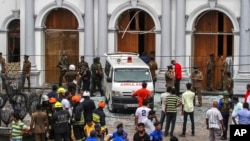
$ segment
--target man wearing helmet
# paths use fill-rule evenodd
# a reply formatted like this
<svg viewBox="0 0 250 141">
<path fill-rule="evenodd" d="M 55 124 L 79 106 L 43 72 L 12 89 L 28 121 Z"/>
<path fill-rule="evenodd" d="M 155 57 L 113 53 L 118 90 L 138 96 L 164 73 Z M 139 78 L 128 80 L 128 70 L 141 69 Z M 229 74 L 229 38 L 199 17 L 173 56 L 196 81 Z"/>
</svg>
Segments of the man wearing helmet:
<svg viewBox="0 0 250 141">
<path fill-rule="evenodd" d="M 42 95 L 41 102 L 42 110 L 46 110 L 49 104 L 49 97 L 46 95 Z"/>
<path fill-rule="evenodd" d="M 98 104 L 98 108 L 93 111 L 93 120 L 95 123 L 99 123 L 102 127 L 105 127 L 106 123 L 105 118 L 106 116 L 103 110 L 103 109 L 105 106 L 106 105 L 104 101 L 99 101 Z"/>
<path fill-rule="evenodd" d="M 72 121 L 74 135 L 76 139 L 76 141 L 81 140 L 83 140 L 84 136 L 83 130 L 84 122 L 84 113 L 81 103 L 80 105 L 80 101 L 81 97 L 78 95 L 74 95 L 71 100 L 72 104 L 73 104 Z"/>
<path fill-rule="evenodd" d="M 53 121 L 52 119 L 55 109 L 54 110 L 54 105 L 57 101 L 57 99 L 53 97 L 52 96 L 49 100 L 49 105 L 46 110 L 47 113 L 49 126 L 48 125 L 49 129 L 48 127 L 49 137 L 48 136 L 49 140 L 54 140 L 54 127 L 51 125 L 53 125 Z"/>
<path fill-rule="evenodd" d="M 69 112 L 65 110 L 63 110 L 62 104 L 60 102 L 56 102 L 54 105 L 55 110 L 56 110 L 54 114 L 52 119 L 53 123 L 53 127 L 57 130 L 54 130 L 55 138 L 55 141 L 62 141 L 62 138 L 65 141 L 70 141 L 70 127 L 68 122 L 70 118 Z"/>
<path fill-rule="evenodd" d="M 84 116 L 85 122 L 87 119 L 91 119 L 92 121 L 92 114 L 94 109 L 95 111 L 96 107 L 94 101 L 90 99 L 90 93 L 88 91 L 84 91 L 83 94 L 84 102 L 83 100 L 82 105 L 84 112 Z"/>
<path fill-rule="evenodd" d="M 68 90 L 72 93 L 75 94 L 76 90 L 77 80 L 78 73 L 76 71 L 75 65 L 71 64 L 69 67 L 69 71 L 67 72 L 66 73 L 64 77 L 67 83 Z"/>
</svg>

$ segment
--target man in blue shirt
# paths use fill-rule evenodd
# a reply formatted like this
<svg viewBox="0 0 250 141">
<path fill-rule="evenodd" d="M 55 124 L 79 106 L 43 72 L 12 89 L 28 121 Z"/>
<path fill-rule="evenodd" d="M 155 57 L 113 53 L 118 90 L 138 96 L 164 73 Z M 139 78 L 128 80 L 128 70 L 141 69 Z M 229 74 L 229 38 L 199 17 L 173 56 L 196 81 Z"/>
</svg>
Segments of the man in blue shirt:
<svg viewBox="0 0 250 141">
<path fill-rule="evenodd" d="M 52 91 L 47 94 L 47 95 L 49 98 L 53 97 L 57 99 L 58 100 L 57 87 L 57 85 L 53 85 L 52 87 Z"/>
<path fill-rule="evenodd" d="M 241 110 L 236 111 L 232 116 L 232 121 L 233 119 L 234 124 L 237 124 L 235 119 L 237 116 L 239 120 L 238 121 L 239 124 L 245 125 L 250 124 L 250 116 L 249 105 L 248 103 L 244 103 L 243 105 L 243 109 Z"/>
<path fill-rule="evenodd" d="M 150 141 L 162 141 L 163 139 L 163 134 L 161 130 L 161 126 L 160 122 L 156 122 L 154 123 L 155 129 L 151 134 L 150 132 Z"/>
</svg>

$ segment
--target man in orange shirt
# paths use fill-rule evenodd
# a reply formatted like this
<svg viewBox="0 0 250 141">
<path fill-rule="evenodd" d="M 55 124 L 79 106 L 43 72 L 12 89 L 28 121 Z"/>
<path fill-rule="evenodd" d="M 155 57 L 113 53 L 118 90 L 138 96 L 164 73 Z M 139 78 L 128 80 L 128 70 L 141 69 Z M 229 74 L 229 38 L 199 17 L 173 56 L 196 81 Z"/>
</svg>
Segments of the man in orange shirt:
<svg viewBox="0 0 250 141">
<path fill-rule="evenodd" d="M 151 97 L 152 95 L 151 96 L 151 91 L 147 89 L 147 83 L 145 82 L 142 83 L 142 88 L 137 90 L 137 91 L 134 92 L 132 96 L 134 97 L 137 96 L 138 103 L 138 107 L 140 107 L 144 104 L 142 104 L 144 100 L 145 100 Z"/>
</svg>

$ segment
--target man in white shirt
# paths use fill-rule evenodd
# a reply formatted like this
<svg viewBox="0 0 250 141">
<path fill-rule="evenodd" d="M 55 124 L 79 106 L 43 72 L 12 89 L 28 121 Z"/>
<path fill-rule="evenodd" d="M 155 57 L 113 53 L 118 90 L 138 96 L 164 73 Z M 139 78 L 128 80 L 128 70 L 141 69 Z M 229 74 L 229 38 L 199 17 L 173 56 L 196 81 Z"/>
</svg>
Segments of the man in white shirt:
<svg viewBox="0 0 250 141">
<path fill-rule="evenodd" d="M 69 100 L 68 99 L 70 96 L 71 98 L 70 93 L 71 92 L 66 91 L 68 92 L 66 92 L 62 95 L 62 99 L 61 103 L 62 103 L 63 110 L 65 110 L 69 112 L 70 116 L 72 116 L 72 108 Z"/>
<path fill-rule="evenodd" d="M 156 115 L 156 112 L 152 110 L 150 112 L 149 110 L 148 117 L 146 117 L 146 118 L 142 120 L 142 124 L 143 122 L 145 126 L 145 130 L 148 135 L 151 135 L 149 134 L 155 130 L 155 128 L 154 123 L 157 122 L 158 122 Z"/>
<path fill-rule="evenodd" d="M 221 128 L 222 127 L 225 132 L 226 129 L 223 122 L 223 118 L 220 111 L 219 111 L 217 107 L 218 107 L 218 101 L 213 101 L 213 107 L 209 109 L 206 113 L 206 122 L 207 128 L 209 131 L 209 141 L 219 141 L 221 136 L 222 131 Z"/>
<path fill-rule="evenodd" d="M 236 112 L 243 109 L 243 105 L 240 101 L 239 103 L 239 100 L 237 96 L 233 96 L 233 99 L 232 97 L 234 105 L 233 110 L 229 110 L 232 111 L 232 115 L 236 114 Z M 237 125 L 238 123 L 238 117 L 235 117 L 235 121 Z M 234 124 L 233 120 L 232 123 L 233 124 Z"/>
<path fill-rule="evenodd" d="M 161 108 L 162 106 L 161 115 L 160 123 L 161 125 L 161 129 L 162 129 L 166 114 L 165 113 L 166 98 L 169 94 L 170 95 L 171 90 L 172 92 L 172 87 L 167 87 L 167 92 L 161 94 L 160 98 L 161 100 Z"/>
<path fill-rule="evenodd" d="M 146 99 L 145 101 L 144 99 L 143 104 L 142 106 L 137 108 L 135 114 L 135 126 L 137 126 L 137 124 L 141 122 L 146 118 L 148 117 L 149 110 L 150 112 L 151 110 L 149 107 L 148 109 L 149 103 Z"/>
<path fill-rule="evenodd" d="M 187 90 L 182 94 L 182 114 L 184 114 L 184 118 L 182 134 L 179 136 L 184 137 L 185 137 L 186 130 L 187 118 L 189 114 L 191 122 L 192 135 L 193 137 L 195 133 L 194 118 L 194 104 L 193 102 L 195 97 L 195 93 L 191 91 L 192 84 L 191 83 L 187 83 L 186 86 Z"/>
</svg>

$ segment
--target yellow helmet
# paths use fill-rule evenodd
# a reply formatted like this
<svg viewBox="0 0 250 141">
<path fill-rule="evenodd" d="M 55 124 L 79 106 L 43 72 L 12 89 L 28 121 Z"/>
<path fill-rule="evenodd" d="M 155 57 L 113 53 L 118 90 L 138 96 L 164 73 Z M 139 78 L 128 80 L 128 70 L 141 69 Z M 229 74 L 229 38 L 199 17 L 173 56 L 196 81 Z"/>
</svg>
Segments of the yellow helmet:
<svg viewBox="0 0 250 141">
<path fill-rule="evenodd" d="M 62 87 L 60 87 L 59 89 L 58 87 L 57 93 L 64 93 L 65 91 L 66 90 Z"/>
<path fill-rule="evenodd" d="M 62 106 L 61 102 L 57 102 L 54 104 L 54 108 L 62 108 Z"/>
</svg>

